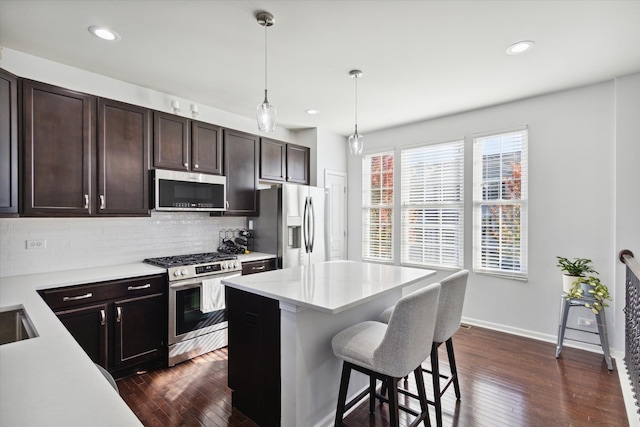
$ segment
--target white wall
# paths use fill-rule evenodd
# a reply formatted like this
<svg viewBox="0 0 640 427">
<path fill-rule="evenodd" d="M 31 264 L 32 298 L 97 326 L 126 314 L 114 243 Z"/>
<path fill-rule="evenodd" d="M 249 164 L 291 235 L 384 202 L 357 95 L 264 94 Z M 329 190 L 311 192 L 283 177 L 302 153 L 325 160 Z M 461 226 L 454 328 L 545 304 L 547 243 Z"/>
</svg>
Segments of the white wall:
<svg viewBox="0 0 640 427">
<path fill-rule="evenodd" d="M 466 321 L 555 342 L 561 289 L 561 274 L 556 265 L 556 256 L 591 258 L 614 297 L 615 303 L 607 313 L 612 346 L 619 351 L 621 341 L 619 323 L 623 321 L 620 300 L 623 296 L 614 284 L 616 265 L 615 223 L 616 157 L 616 88 L 614 81 L 537 97 L 367 134 L 365 138 L 365 151 L 369 153 L 396 148 L 396 185 L 400 177 L 400 147 L 465 138 L 465 267 L 471 270 L 472 216 L 471 204 L 472 140 L 474 134 L 507 129 L 527 125 L 529 129 L 529 276 L 526 282 L 475 274 L 471 275 L 463 314 Z M 361 224 L 359 212 L 361 196 L 361 159 L 349 157 L 348 161 L 349 183 L 349 259 L 361 260 Z M 395 198 L 394 239 L 395 264 L 399 264 L 400 195 Z M 636 148 L 627 147 L 628 154 L 637 153 L 638 140 L 630 130 L 627 138 L 634 139 Z M 637 131 L 638 113 L 630 127 Z M 634 187 L 637 193 L 637 173 L 636 171 Z M 442 272 L 435 279 L 443 277 L 449 272 Z M 580 317 L 592 317 L 588 311 Z"/>
<path fill-rule="evenodd" d="M 640 259 L 640 73 L 632 75 L 623 77 L 616 80 L 616 132 L 615 158 L 615 247 L 616 253 L 624 248 L 632 251 L 636 259 Z M 620 315 L 620 321 L 616 323 L 615 348 L 622 350 L 624 346 L 624 318 L 621 314 L 624 304 L 623 297 L 625 293 L 625 267 L 621 262 L 615 262 L 615 275 L 616 293 L 619 297 L 616 301 L 616 310 Z"/>
</svg>

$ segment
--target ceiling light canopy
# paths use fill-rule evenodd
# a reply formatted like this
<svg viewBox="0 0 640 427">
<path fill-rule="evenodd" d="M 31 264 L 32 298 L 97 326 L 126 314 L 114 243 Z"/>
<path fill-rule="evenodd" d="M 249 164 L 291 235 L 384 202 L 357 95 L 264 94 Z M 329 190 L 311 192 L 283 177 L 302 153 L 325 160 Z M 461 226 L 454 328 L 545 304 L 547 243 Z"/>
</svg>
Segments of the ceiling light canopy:
<svg viewBox="0 0 640 427">
<path fill-rule="evenodd" d="M 507 48 L 506 53 L 510 55 L 517 55 L 523 53 L 532 49 L 535 45 L 536 44 L 532 41 L 528 40 L 524 41 L 521 41 L 513 44 Z"/>
<path fill-rule="evenodd" d="M 259 130 L 265 132 L 273 132 L 275 129 L 275 124 L 277 112 L 276 107 L 269 103 L 267 95 L 267 27 L 273 26 L 275 22 L 273 15 L 267 12 L 259 12 L 256 16 L 258 24 L 265 28 L 265 80 L 264 101 L 257 106 L 256 116 L 257 118 Z"/>
<path fill-rule="evenodd" d="M 120 35 L 116 32 L 106 27 L 96 26 L 92 26 L 88 28 L 88 29 L 91 34 L 104 40 L 111 41 L 116 41 L 121 39 Z"/>
<path fill-rule="evenodd" d="M 350 135 L 348 140 L 349 150 L 352 155 L 359 155 L 362 153 L 363 143 L 363 136 L 358 133 L 357 122 L 357 80 L 363 76 L 363 72 L 359 70 L 351 70 L 349 74 L 351 78 L 355 80 L 355 129 L 354 134 Z"/>
<path fill-rule="evenodd" d="M 306 113 L 310 115 L 314 115 L 318 113 L 318 110 L 314 109 L 309 109 L 305 110 Z"/>
</svg>

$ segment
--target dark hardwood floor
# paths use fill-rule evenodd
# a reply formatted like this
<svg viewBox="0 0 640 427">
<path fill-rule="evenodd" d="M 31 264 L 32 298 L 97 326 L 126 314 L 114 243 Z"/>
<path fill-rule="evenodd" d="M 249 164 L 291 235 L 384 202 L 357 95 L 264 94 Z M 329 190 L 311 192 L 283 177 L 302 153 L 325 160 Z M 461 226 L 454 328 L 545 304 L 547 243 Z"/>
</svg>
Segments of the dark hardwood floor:
<svg viewBox="0 0 640 427">
<path fill-rule="evenodd" d="M 530 427 L 563 426 L 572 427 L 593 426 L 628 427 L 621 390 L 616 372 L 609 372 L 601 355 L 564 346 L 561 359 L 555 359 L 555 345 L 477 327 L 463 328 L 453 336 L 462 396 L 457 402 L 452 389 L 448 390 L 443 399 L 444 426 L 474 427 L 479 426 L 495 427 L 504 426 Z M 117 380 L 120 394 L 145 426 L 256 426 L 252 421 L 231 407 L 230 391 L 227 387 L 227 350 L 221 349 L 180 364 L 172 368 L 148 372 Z M 368 405 L 365 400 L 343 422 L 349 426 L 388 426 L 388 405 L 377 405 L 374 415 L 369 414 Z M 441 370 L 446 371 L 446 353 L 441 345 Z M 401 415 L 401 425 L 406 427 L 413 417 Z M 430 378 L 425 378 L 428 394 L 431 399 Z M 431 422 L 435 427 L 435 413 L 431 408 Z M 409 381 L 409 388 L 414 388 L 413 381 Z"/>
</svg>

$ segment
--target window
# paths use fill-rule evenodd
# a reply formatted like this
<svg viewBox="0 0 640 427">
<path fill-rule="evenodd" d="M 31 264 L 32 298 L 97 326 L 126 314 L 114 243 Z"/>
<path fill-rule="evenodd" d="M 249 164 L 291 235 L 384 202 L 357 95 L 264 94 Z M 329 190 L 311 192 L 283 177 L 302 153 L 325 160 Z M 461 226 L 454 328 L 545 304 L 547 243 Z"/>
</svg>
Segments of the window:
<svg viewBox="0 0 640 427">
<path fill-rule="evenodd" d="M 401 198 L 402 202 L 401 215 L 402 236 L 401 251 L 401 263 L 422 266 L 459 268 L 463 267 L 463 218 L 464 206 L 463 202 L 464 184 L 464 141 L 456 141 L 402 150 L 401 161 Z"/>
<path fill-rule="evenodd" d="M 513 278 L 527 279 L 527 178 L 528 174 L 527 159 L 528 131 L 525 129 L 511 132 L 474 138 L 473 149 L 474 153 L 473 168 L 474 226 L 473 267 L 476 272 L 507 276 Z"/>
<path fill-rule="evenodd" d="M 363 259 L 373 261 L 393 261 L 392 229 L 393 211 L 393 188 L 394 156 L 392 152 L 363 156 L 363 198 L 362 202 L 363 210 Z"/>
</svg>

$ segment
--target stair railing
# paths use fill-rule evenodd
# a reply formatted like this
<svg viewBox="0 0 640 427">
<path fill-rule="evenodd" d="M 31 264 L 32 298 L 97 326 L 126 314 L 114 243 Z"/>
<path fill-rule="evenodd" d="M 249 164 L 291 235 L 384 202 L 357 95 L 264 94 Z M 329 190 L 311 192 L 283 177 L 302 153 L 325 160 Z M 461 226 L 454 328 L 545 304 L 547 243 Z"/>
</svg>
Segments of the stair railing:
<svg viewBox="0 0 640 427">
<path fill-rule="evenodd" d="M 630 250 L 625 249 L 619 252 L 619 260 L 626 265 L 625 296 L 625 306 L 624 310 L 625 318 L 625 361 L 636 405 L 639 408 L 636 413 L 640 414 L 640 304 L 640 263 L 635 258 L 633 254 Z"/>
</svg>

